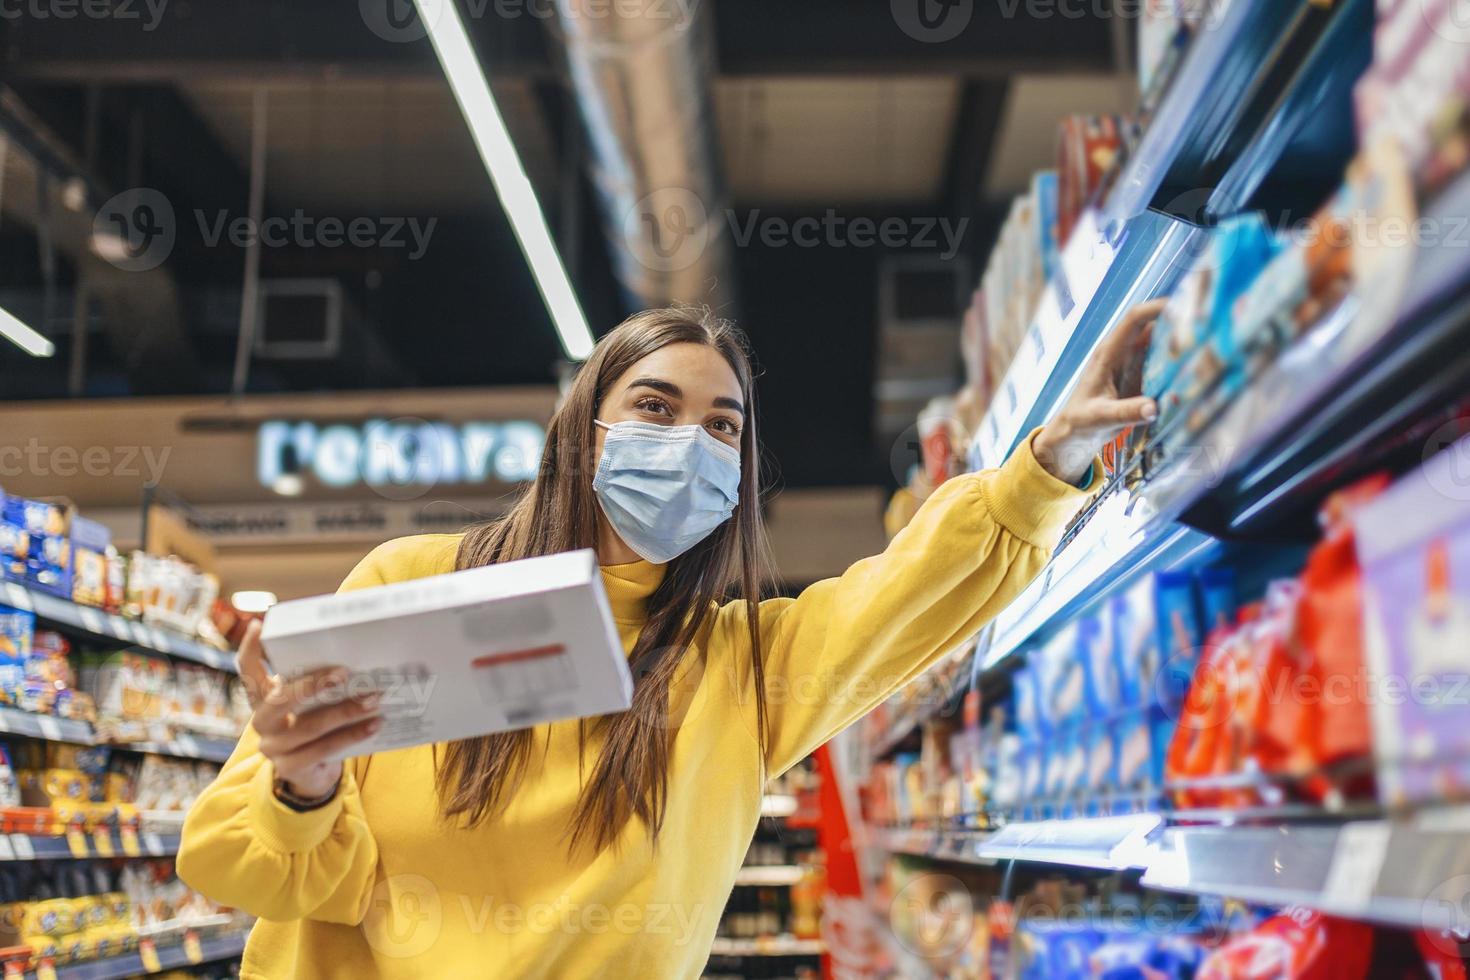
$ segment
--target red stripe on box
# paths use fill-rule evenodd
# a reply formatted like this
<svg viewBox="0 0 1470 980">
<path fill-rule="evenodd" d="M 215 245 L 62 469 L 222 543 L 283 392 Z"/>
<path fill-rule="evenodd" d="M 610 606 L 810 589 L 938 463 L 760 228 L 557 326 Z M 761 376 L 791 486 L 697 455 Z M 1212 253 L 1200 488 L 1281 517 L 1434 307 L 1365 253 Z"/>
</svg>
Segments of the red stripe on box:
<svg viewBox="0 0 1470 980">
<path fill-rule="evenodd" d="M 485 655 L 472 661 L 472 667 L 477 668 L 496 666 L 508 663 L 545 658 L 560 655 L 566 652 L 564 645 L 555 644 L 545 646 Z"/>
</svg>

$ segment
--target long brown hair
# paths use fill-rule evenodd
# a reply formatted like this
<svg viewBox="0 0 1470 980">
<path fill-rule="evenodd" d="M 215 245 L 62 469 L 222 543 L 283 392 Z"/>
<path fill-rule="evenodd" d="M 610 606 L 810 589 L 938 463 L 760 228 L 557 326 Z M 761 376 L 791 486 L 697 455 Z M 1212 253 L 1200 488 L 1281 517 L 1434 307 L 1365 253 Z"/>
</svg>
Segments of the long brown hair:
<svg viewBox="0 0 1470 980">
<path fill-rule="evenodd" d="M 671 308 L 637 313 L 602 338 L 578 373 L 549 425 L 538 477 L 505 517 L 469 530 L 458 548 L 457 569 L 596 546 L 598 508 L 591 485 L 596 463 L 594 418 L 611 385 L 641 359 L 675 342 L 704 344 L 721 353 L 738 378 L 747 414 L 741 432 L 741 474 L 739 501 L 731 518 L 698 545 L 667 563 L 663 580 L 649 599 L 647 618 L 630 656 L 636 682 L 630 711 L 598 718 L 606 739 L 582 791 L 570 828 L 571 847 L 588 841 L 599 851 L 613 844 L 630 817 L 640 819 L 656 843 L 665 812 L 672 726 L 667 722 L 671 678 L 715 604 L 736 587 L 747 606 L 759 752 L 764 759 L 768 729 L 757 605 L 763 587 L 771 581 L 771 564 L 760 512 L 760 467 L 752 373 L 745 338 L 732 324 L 701 309 Z M 503 807 L 522 780 L 533 744 L 530 729 L 465 739 L 449 745 L 436 780 L 446 816 L 478 824 Z M 587 727 L 579 733 L 585 751 Z"/>
</svg>

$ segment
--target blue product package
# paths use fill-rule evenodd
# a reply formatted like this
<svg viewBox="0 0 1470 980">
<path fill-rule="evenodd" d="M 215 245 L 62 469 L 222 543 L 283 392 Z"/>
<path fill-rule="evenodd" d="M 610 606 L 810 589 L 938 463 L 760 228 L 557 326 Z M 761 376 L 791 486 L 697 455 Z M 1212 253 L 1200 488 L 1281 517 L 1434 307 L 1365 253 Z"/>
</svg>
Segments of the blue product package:
<svg viewBox="0 0 1470 980">
<path fill-rule="evenodd" d="M 1100 942 L 1100 937 L 1095 929 L 1084 923 L 1046 919 L 1042 920 L 1024 920 L 1018 926 L 1023 964 L 1021 975 L 1022 980 L 1089 980 L 1089 958 Z"/>
<path fill-rule="evenodd" d="M 32 641 L 35 629 L 35 616 L 32 612 L 0 605 L 0 700 L 14 701 L 25 681 L 26 665 L 32 653 Z"/>
<path fill-rule="evenodd" d="M 1150 709 L 1148 719 L 1150 738 L 1150 788 L 1161 788 L 1165 781 L 1165 769 L 1170 744 L 1177 726 L 1176 718 L 1161 706 Z"/>
<path fill-rule="evenodd" d="M 1193 579 L 1189 573 L 1163 572 L 1155 576 L 1155 608 L 1157 617 L 1158 645 L 1163 656 L 1157 672 L 1152 679 L 1153 695 L 1150 702 L 1162 704 L 1175 712 L 1184 704 L 1203 640 L 1201 633 Z"/>
<path fill-rule="evenodd" d="M 1117 763 L 1114 742 L 1114 728 L 1108 721 L 1091 724 L 1086 731 L 1085 739 L 1087 747 L 1087 771 L 1086 788 L 1092 796 L 1111 793 L 1116 788 L 1117 774 Z"/>
<path fill-rule="evenodd" d="M 1084 718 L 1086 707 L 1086 687 L 1085 672 L 1080 651 L 1076 624 L 1068 624 L 1047 641 L 1039 651 L 1035 662 L 1038 670 L 1039 698 L 1043 724 L 1052 733 Z"/>
<path fill-rule="evenodd" d="M 1201 635 L 1207 638 L 1215 630 L 1229 627 L 1234 623 L 1237 607 L 1236 584 L 1234 570 L 1229 568 L 1207 568 L 1198 573 L 1201 604 L 1203 613 Z"/>
<path fill-rule="evenodd" d="M 1097 947 L 1089 958 L 1090 977 L 1094 980 L 1157 980 L 1144 970 L 1156 946 L 1150 937 L 1134 934 L 1108 936 L 1101 945 Z"/>
<path fill-rule="evenodd" d="M 1125 793 L 1141 792 L 1148 789 L 1151 777 L 1153 753 L 1152 734 L 1146 709 L 1134 709 L 1123 713 L 1113 722 L 1116 783 L 1119 790 Z"/>
<path fill-rule="evenodd" d="M 1058 176 L 1054 170 L 1036 172 L 1032 180 L 1032 192 L 1035 203 L 1035 216 L 1040 239 L 1043 278 L 1050 283 L 1057 266 L 1058 244 L 1056 238 Z"/>
<path fill-rule="evenodd" d="M 1157 398 L 1173 385 L 1177 374 L 1189 356 L 1221 332 L 1228 334 L 1234 305 L 1280 250 L 1281 244 L 1260 215 L 1252 213 L 1229 218 L 1213 231 L 1207 247 L 1179 284 L 1155 326 L 1144 364 L 1142 385 L 1144 393 Z"/>
<path fill-rule="evenodd" d="M 1120 689 L 1117 662 L 1114 656 L 1111 623 L 1111 604 L 1106 604 L 1098 615 L 1080 621 L 1077 628 L 1081 658 L 1085 673 L 1087 712 L 1090 719 L 1099 720 L 1109 717 L 1121 704 Z"/>
<path fill-rule="evenodd" d="M 1018 755 L 1021 774 L 1019 803 L 1029 806 L 1044 796 L 1046 788 L 1048 754 L 1043 743 L 1035 742 L 1023 745 Z"/>
<path fill-rule="evenodd" d="M 1155 590 L 1152 576 L 1147 576 L 1113 599 L 1111 615 L 1111 631 L 1113 638 L 1113 655 L 1121 705 L 1125 707 L 1141 707 L 1153 698 L 1153 680 L 1156 676 L 1161 658 L 1159 653 L 1157 619 L 1154 602 Z"/>
<path fill-rule="evenodd" d="M 1190 934 L 1166 935 L 1157 938 L 1145 963 L 1151 971 L 1147 976 L 1149 980 L 1188 980 L 1194 976 L 1205 960 L 1205 947 Z"/>
<path fill-rule="evenodd" d="M 1046 761 L 1042 797 L 1049 801 L 1058 801 L 1067 794 L 1072 764 L 1072 754 L 1076 739 L 1075 732 L 1070 728 L 1055 736 L 1046 745 Z"/>
<path fill-rule="evenodd" d="M 1045 731 L 1039 708 L 1039 696 L 1036 670 L 1032 663 L 1028 663 L 1017 670 L 1012 676 L 1013 689 L 1012 694 L 1016 731 L 1024 739 L 1037 739 L 1042 737 Z"/>
</svg>

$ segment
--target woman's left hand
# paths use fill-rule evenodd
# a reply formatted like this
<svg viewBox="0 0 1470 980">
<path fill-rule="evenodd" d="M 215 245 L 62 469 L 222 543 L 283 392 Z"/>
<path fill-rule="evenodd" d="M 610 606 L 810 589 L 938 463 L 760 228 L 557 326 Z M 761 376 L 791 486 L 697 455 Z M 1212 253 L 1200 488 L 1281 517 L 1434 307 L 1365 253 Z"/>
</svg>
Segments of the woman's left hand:
<svg viewBox="0 0 1470 980">
<path fill-rule="evenodd" d="M 1150 422 L 1158 415 L 1155 400 L 1141 396 L 1142 367 L 1154 323 L 1166 302 L 1160 298 L 1132 308 L 1092 354 L 1067 402 L 1033 439 L 1032 447 L 1038 463 L 1061 481 L 1074 484 L 1082 478 L 1101 449 L 1122 430 L 1133 425 Z"/>
</svg>

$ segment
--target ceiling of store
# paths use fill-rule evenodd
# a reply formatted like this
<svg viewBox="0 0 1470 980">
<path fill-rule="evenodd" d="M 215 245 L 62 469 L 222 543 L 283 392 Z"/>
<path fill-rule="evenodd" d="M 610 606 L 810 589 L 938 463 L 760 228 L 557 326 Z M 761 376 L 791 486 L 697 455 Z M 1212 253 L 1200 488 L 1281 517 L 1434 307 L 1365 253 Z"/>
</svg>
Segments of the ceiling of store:
<svg viewBox="0 0 1470 980">
<path fill-rule="evenodd" d="M 284 249 L 263 258 L 264 275 L 335 277 L 361 315 L 364 343 L 382 355 L 349 364 L 253 364 L 251 391 L 546 382 L 559 355 L 555 337 L 428 42 L 387 43 L 364 26 L 365 4 L 257 1 L 258 13 L 240 17 L 241 6 L 176 2 L 153 29 L 117 21 L 7 18 L 2 24 L 0 127 L 50 169 L 84 174 L 99 195 L 135 186 L 157 187 L 175 204 L 181 240 L 163 268 L 179 291 L 183 338 L 154 339 L 139 350 L 188 349 L 187 373 L 162 355 L 139 356 L 128 337 L 148 338 L 149 322 L 124 332 L 100 321 L 122 308 L 90 309 L 86 370 L 72 373 L 73 284 L 88 263 L 82 234 L 52 235 L 59 255 L 48 302 L 35 187 L 16 200 L 17 180 L 0 187 L 0 303 L 57 340 L 58 356 L 44 365 L 0 349 L 0 398 L 224 392 L 231 372 L 243 252 L 185 243 L 187 226 L 217 213 L 244 214 L 254 91 L 268 91 L 267 206 L 270 214 L 436 220 L 433 245 L 417 263 L 385 250 Z M 905 33 L 887 1 L 702 0 L 715 52 L 711 90 L 718 148 L 729 198 L 739 212 L 971 218 L 963 256 L 978 269 L 1005 199 L 1052 160 L 1055 122 L 1068 112 L 1125 110 L 1137 97 L 1116 69 L 1130 56 L 1117 20 L 1007 17 L 976 3 L 970 26 L 948 42 L 925 43 Z M 740 315 L 756 346 L 784 360 L 767 364 L 773 403 L 798 408 L 816 429 L 869 425 L 878 253 L 871 248 L 807 255 L 753 245 L 739 250 Z M 604 330 L 628 312 L 614 280 L 557 38 L 542 18 L 472 18 L 469 24 L 509 125 L 596 331 Z M 787 448 L 768 425 L 786 479 L 794 483 L 878 482 L 888 478 L 885 449 L 829 456 Z M 842 343 L 851 354 L 832 377 L 792 371 L 787 318 L 800 316 L 803 352 Z M 60 182 L 52 182 L 52 215 L 63 212 Z"/>
</svg>

